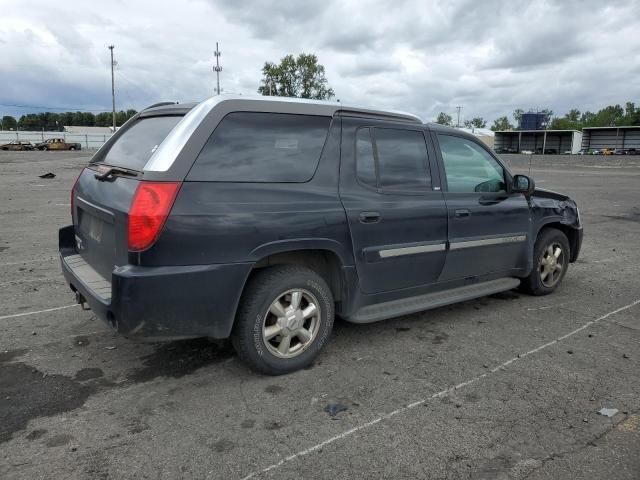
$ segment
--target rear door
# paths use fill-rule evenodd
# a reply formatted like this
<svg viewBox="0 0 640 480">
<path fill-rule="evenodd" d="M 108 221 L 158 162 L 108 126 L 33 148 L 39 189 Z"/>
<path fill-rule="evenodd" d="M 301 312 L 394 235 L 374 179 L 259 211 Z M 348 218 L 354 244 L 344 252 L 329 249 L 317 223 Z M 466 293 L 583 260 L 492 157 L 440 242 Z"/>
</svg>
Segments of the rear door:
<svg viewBox="0 0 640 480">
<path fill-rule="evenodd" d="M 527 265 L 527 256 L 530 249 L 530 212 L 528 203 L 523 193 L 507 194 L 508 172 L 484 145 L 474 139 L 452 133 L 432 133 L 441 167 L 444 197 L 447 205 L 449 249 L 441 280 L 450 280 L 487 274 L 516 275 L 523 272 Z"/>
<path fill-rule="evenodd" d="M 157 116 L 139 118 L 120 131 L 109 148 L 99 151 L 78 179 L 73 194 L 73 218 L 76 236 L 76 248 L 79 254 L 97 271 L 105 278 L 110 279 L 114 266 L 126 264 L 128 259 L 128 212 L 138 184 L 142 177 L 143 167 L 160 144 L 182 117 L 178 116 Z M 120 167 L 131 171 L 130 176 L 118 173 L 100 179 L 101 174 L 110 167 Z"/>
<path fill-rule="evenodd" d="M 424 285 L 437 281 L 444 264 L 447 222 L 447 214 L 439 184 L 437 169 L 431 162 L 422 126 L 392 123 L 345 117 L 343 121 L 340 180 L 340 194 L 348 219 L 357 271 L 361 288 L 366 293 L 377 293 Z"/>
</svg>

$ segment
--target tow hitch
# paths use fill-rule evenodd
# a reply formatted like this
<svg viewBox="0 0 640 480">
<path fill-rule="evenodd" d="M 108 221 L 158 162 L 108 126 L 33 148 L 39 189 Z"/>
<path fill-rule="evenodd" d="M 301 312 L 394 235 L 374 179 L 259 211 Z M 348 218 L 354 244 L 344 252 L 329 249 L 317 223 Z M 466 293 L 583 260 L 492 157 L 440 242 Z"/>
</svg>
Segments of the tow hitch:
<svg viewBox="0 0 640 480">
<path fill-rule="evenodd" d="M 81 305 L 82 310 L 90 310 L 90 308 L 85 299 L 83 295 L 78 291 L 75 292 L 76 302 Z"/>
</svg>

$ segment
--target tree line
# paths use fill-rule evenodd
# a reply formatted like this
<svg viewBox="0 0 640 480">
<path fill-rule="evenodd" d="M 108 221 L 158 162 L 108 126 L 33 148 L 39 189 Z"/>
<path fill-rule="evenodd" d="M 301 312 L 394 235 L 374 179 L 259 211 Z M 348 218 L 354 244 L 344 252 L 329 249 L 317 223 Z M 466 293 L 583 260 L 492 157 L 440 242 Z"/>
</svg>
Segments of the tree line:
<svg viewBox="0 0 640 480">
<path fill-rule="evenodd" d="M 17 120 L 12 116 L 6 115 L 2 117 L 1 124 L 2 130 L 47 131 L 63 131 L 65 126 L 87 126 L 108 127 L 112 127 L 112 112 L 103 112 L 96 114 L 89 112 L 78 112 L 51 113 L 53 112 L 31 113 L 23 115 Z M 137 113 L 135 109 L 129 109 L 116 112 L 116 125 L 120 126 Z"/>
<path fill-rule="evenodd" d="M 581 130 L 586 127 L 631 126 L 640 126 L 640 108 L 636 106 L 634 102 L 626 102 L 624 107 L 618 104 L 607 106 L 595 112 L 588 111 L 582 112 L 577 109 L 572 109 L 563 116 L 553 116 L 553 110 L 543 110 L 539 112 L 546 114 L 549 119 L 548 128 L 560 130 Z M 519 127 L 524 110 L 517 109 L 512 113 L 513 124 L 508 116 L 502 116 L 494 120 L 493 125 L 489 128 L 493 131 L 513 130 Z M 485 128 L 488 122 L 481 117 L 475 117 L 470 120 L 464 121 L 464 128 Z M 436 119 L 436 123 L 449 126 L 454 125 L 452 116 L 444 112 L 440 112 Z"/>
</svg>

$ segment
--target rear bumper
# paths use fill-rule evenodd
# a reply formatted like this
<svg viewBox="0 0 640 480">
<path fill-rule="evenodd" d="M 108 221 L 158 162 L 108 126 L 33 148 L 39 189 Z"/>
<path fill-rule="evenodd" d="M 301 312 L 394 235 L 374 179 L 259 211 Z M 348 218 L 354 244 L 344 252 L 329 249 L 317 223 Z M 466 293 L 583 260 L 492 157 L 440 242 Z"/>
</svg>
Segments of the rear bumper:
<svg viewBox="0 0 640 480">
<path fill-rule="evenodd" d="M 129 265 L 114 268 L 110 279 L 111 292 L 106 294 L 104 283 L 97 289 L 87 278 L 86 271 L 79 271 L 71 259 L 76 258 L 74 226 L 69 226 L 60 230 L 60 253 L 63 275 L 73 291 L 80 294 L 96 315 L 122 335 L 143 338 L 150 340 L 164 340 L 199 337 L 226 338 L 230 335 L 236 310 L 243 287 L 252 265 L 248 263 L 161 267 L 144 267 Z"/>
</svg>

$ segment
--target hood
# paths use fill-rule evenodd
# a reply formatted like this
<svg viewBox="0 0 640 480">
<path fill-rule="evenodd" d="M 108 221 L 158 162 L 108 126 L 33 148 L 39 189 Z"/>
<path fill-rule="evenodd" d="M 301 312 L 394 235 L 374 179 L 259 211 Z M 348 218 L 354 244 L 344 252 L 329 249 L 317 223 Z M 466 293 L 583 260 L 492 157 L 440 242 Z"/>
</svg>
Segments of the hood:
<svg viewBox="0 0 640 480">
<path fill-rule="evenodd" d="M 536 187 L 533 194 L 533 197 L 542 198 L 554 199 L 555 200 L 564 201 L 569 199 L 569 197 L 560 193 Z"/>
</svg>

